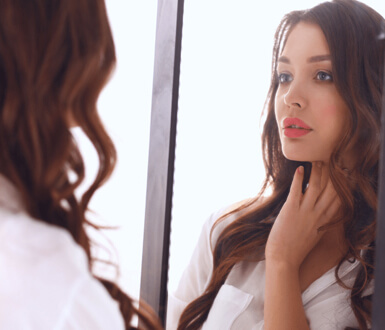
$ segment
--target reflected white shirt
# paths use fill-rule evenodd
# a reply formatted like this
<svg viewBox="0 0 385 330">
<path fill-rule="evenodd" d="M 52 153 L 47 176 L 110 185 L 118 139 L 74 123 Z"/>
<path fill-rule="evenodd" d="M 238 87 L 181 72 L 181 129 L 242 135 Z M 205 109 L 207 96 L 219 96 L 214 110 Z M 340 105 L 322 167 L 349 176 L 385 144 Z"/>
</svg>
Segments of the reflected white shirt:
<svg viewBox="0 0 385 330">
<path fill-rule="evenodd" d="M 220 289 L 213 303 L 206 321 L 202 326 L 203 330 L 250 329 L 263 329 L 264 323 L 263 317 L 265 281 L 265 261 L 258 262 L 242 262 L 234 266 L 224 284 Z M 215 221 L 223 214 L 223 209 L 210 217 L 203 227 L 199 240 L 189 264 L 183 274 L 177 289 L 174 293 L 170 294 L 168 298 L 167 329 L 171 330 L 176 329 L 181 314 L 186 306 L 204 292 L 212 275 L 212 250 L 220 233 L 229 223 L 235 219 L 236 215 L 230 215 L 214 229 L 211 242 L 210 241 L 210 231 Z M 359 328 L 350 305 L 350 291 L 341 287 L 336 281 L 335 274 L 335 267 L 312 283 L 302 294 L 303 306 L 311 329 L 322 330 L 344 329 L 349 326 Z M 358 262 L 351 263 L 347 261 L 340 267 L 339 276 L 348 287 L 353 285 L 358 269 Z M 373 293 L 373 285 L 364 293 L 367 295 Z"/>
<path fill-rule="evenodd" d="M 92 277 L 88 269 L 88 264 L 85 252 L 81 247 L 77 245 L 69 233 L 63 229 L 31 218 L 24 210 L 17 192 L 11 183 L 0 175 L 0 328 L 16 330 L 21 329 L 57 330 L 62 329 L 70 330 L 81 329 L 124 329 L 124 323 L 117 304 L 110 296 L 104 287 Z"/>
</svg>

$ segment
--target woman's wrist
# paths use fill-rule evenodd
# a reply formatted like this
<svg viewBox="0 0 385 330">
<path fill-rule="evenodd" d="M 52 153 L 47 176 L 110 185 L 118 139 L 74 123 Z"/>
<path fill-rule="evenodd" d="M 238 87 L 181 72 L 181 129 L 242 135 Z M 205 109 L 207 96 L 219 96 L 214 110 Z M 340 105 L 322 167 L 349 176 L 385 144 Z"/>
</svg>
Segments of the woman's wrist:
<svg viewBox="0 0 385 330">
<path fill-rule="evenodd" d="M 296 265 L 283 259 L 272 259 L 266 259 L 265 297 L 264 316 L 266 330 L 289 329 L 309 329 L 308 326 L 302 302 L 301 290 L 299 272 L 299 267 Z"/>
<path fill-rule="evenodd" d="M 278 270 L 280 271 L 298 273 L 300 268 L 301 263 L 298 261 L 296 261 L 284 256 L 277 256 L 269 255 L 271 256 L 266 256 L 265 260 L 266 266 L 266 271 L 268 268 L 271 269 Z"/>
</svg>

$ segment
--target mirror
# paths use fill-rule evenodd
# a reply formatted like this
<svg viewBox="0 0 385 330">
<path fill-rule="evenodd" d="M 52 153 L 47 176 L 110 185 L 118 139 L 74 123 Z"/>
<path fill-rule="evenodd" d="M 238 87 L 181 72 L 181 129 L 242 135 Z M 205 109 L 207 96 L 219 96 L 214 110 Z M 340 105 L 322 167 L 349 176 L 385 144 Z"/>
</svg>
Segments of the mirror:
<svg viewBox="0 0 385 330">
<path fill-rule="evenodd" d="M 271 57 L 275 30 L 284 14 L 292 10 L 309 8 L 323 1 L 303 1 L 295 0 L 288 2 L 264 4 L 263 8 L 257 2 L 245 0 L 236 3 L 228 1 L 208 1 L 196 0 L 185 2 L 182 46 L 175 170 L 175 180 L 173 201 L 169 277 L 168 288 L 169 292 L 175 290 L 183 271 L 187 265 L 194 249 L 203 224 L 210 214 L 233 203 L 256 195 L 260 189 L 264 174 L 260 145 L 260 118 L 270 79 Z M 374 1 L 363 1 L 385 16 L 385 4 Z"/>
</svg>

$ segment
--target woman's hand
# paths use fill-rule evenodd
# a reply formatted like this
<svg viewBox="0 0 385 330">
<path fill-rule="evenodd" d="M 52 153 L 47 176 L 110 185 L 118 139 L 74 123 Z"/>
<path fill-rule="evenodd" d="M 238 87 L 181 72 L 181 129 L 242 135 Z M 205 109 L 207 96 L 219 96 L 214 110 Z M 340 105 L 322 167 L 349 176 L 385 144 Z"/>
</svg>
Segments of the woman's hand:
<svg viewBox="0 0 385 330">
<path fill-rule="evenodd" d="M 335 218 L 340 206 L 339 198 L 329 178 L 326 167 L 317 162 L 313 164 L 309 184 L 304 194 L 302 192 L 302 186 L 304 171 L 302 166 L 296 170 L 288 197 L 286 201 L 274 223 L 267 241 L 265 254 L 266 262 L 264 319 L 266 330 L 289 329 L 309 329 L 309 328 L 302 302 L 300 279 L 300 267 L 306 257 L 321 239 L 323 232 L 319 231 L 320 227 L 327 224 Z"/>
<path fill-rule="evenodd" d="M 299 269 L 303 261 L 310 251 L 316 246 L 324 232 L 318 230 L 321 226 L 325 225 L 334 219 L 340 207 L 340 201 L 329 177 L 326 169 L 321 162 L 316 162 L 312 164 L 312 171 L 308 186 L 304 194 L 302 192 L 302 185 L 304 174 L 304 168 L 301 166 L 296 170 L 288 197 L 277 218 L 272 228 L 267 242 L 265 255 L 266 261 L 283 263 L 289 266 L 293 269 Z"/>
</svg>

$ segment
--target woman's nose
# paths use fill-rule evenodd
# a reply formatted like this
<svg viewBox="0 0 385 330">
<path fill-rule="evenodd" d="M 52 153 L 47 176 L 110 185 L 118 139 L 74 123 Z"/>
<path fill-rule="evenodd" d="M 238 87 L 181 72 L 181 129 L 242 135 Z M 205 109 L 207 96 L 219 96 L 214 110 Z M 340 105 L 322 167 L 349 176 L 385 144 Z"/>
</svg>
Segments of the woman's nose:
<svg viewBox="0 0 385 330">
<path fill-rule="evenodd" d="M 301 88 L 300 84 L 292 82 L 289 89 L 285 95 L 284 93 L 284 102 L 287 107 L 292 108 L 303 109 L 306 105 L 306 99 L 305 97 L 303 88 Z"/>
</svg>

